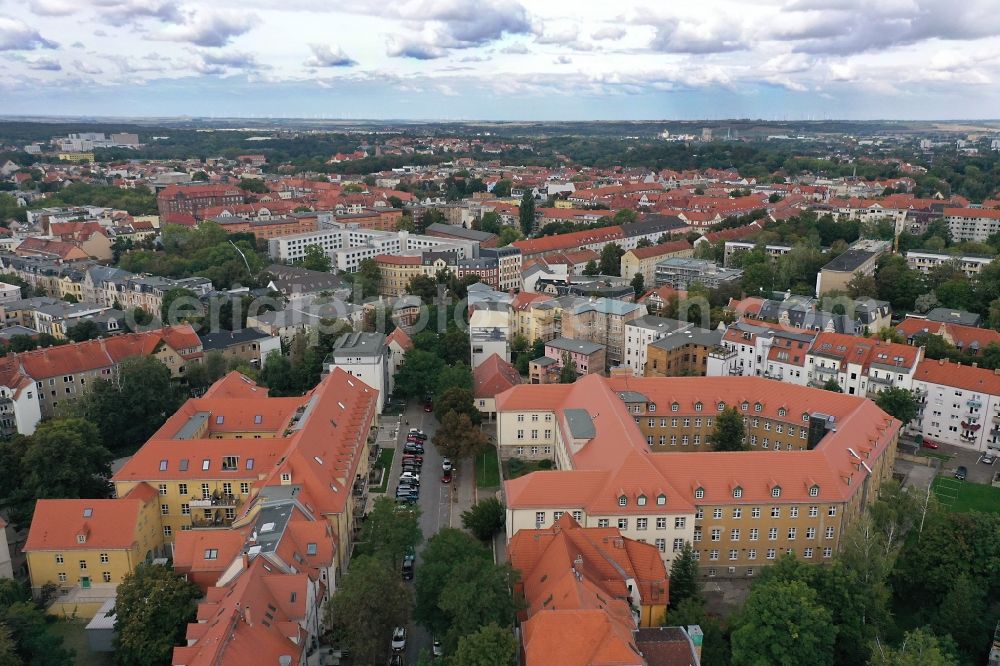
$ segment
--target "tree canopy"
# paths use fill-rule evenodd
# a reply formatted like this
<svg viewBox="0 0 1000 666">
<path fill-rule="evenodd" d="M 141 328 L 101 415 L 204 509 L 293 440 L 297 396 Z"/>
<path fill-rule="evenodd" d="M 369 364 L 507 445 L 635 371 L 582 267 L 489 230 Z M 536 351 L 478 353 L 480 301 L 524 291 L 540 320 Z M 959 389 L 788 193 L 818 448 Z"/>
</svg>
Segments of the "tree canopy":
<svg viewBox="0 0 1000 666">
<path fill-rule="evenodd" d="M 734 407 L 726 407 L 716 418 L 714 429 L 709 438 L 715 451 L 742 451 L 748 448 L 744 442 L 745 430 L 742 417 Z"/>
<path fill-rule="evenodd" d="M 116 616 L 115 635 L 116 659 L 124 666 L 141 666 L 153 664 L 170 664 L 174 646 L 185 644 L 185 636 L 188 623 L 194 621 L 196 614 L 196 601 L 201 595 L 200 590 L 183 576 L 162 565 L 141 563 L 132 573 L 127 574 L 118 587 L 114 610 Z"/>
</svg>

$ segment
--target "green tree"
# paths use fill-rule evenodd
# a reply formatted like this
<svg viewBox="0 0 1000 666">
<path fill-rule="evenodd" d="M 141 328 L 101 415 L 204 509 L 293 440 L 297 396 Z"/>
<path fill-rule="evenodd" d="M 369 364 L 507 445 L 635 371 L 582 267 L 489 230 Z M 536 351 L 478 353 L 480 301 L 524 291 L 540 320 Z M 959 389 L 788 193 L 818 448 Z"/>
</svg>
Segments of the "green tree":
<svg viewBox="0 0 1000 666">
<path fill-rule="evenodd" d="M 583 274 L 587 276 L 595 276 L 600 274 L 600 268 L 595 260 L 589 260 L 585 266 L 583 270 Z"/>
<path fill-rule="evenodd" d="M 570 384 L 575 382 L 578 377 L 577 367 L 575 362 L 568 352 L 564 352 L 562 356 L 562 362 L 559 373 L 559 384 Z"/>
<path fill-rule="evenodd" d="M 921 334 L 914 337 L 914 345 L 925 347 L 925 358 L 936 360 L 953 358 L 957 355 L 957 351 L 955 347 L 941 336 L 936 334 Z"/>
<path fill-rule="evenodd" d="M 695 552 L 690 542 L 685 541 L 683 548 L 672 560 L 669 579 L 670 583 L 670 609 L 676 609 L 684 600 L 701 598 L 700 587 L 698 580 L 698 562 L 695 558 Z"/>
<path fill-rule="evenodd" d="M 833 664 L 833 649 L 837 629 L 833 624 L 830 612 L 819 604 L 816 592 L 801 581 L 774 581 L 754 585 L 732 633 L 732 647 L 733 663 L 737 666 L 797 666 L 804 664 L 820 666 Z"/>
<path fill-rule="evenodd" d="M 464 362 L 460 362 L 453 365 L 449 365 L 442 368 L 437 378 L 437 388 L 436 393 L 439 401 L 441 396 L 449 390 L 455 388 L 467 390 L 471 392 L 473 388 L 473 375 L 470 368 Z"/>
<path fill-rule="evenodd" d="M 636 272 L 632 280 L 631 284 L 636 299 L 640 298 L 645 292 L 644 274 Z"/>
<path fill-rule="evenodd" d="M 295 375 L 290 360 L 277 351 L 272 351 L 266 357 L 260 375 L 261 382 L 268 387 L 272 396 L 286 396 L 295 394 L 297 386 Z"/>
<path fill-rule="evenodd" d="M 506 179 L 501 179 L 495 183 L 491 193 L 498 198 L 510 197 L 511 191 L 512 184 L 510 180 Z"/>
<path fill-rule="evenodd" d="M 900 421 L 904 426 L 918 416 L 920 401 L 912 391 L 898 387 L 888 387 L 879 393 L 874 402 L 884 411 Z"/>
<path fill-rule="evenodd" d="M 665 619 L 664 626 L 678 626 L 699 625 L 703 633 L 703 643 L 701 663 L 710 666 L 729 666 L 731 658 L 730 636 L 719 620 L 707 612 L 703 600 L 695 597 L 689 597 L 678 604 L 676 608 L 669 611 Z M 671 597 L 674 595 L 671 589 Z"/>
<path fill-rule="evenodd" d="M 35 666 L 62 666 L 74 662 L 74 652 L 63 647 L 63 640 L 48 630 L 46 615 L 36 604 L 28 602 L 17 602 L 4 609 L 0 618 L 0 625 L 9 630 L 11 639 L 16 648 L 17 661 L 11 662 L 12 664 L 25 663 Z"/>
<path fill-rule="evenodd" d="M 209 178 L 208 174 L 204 170 L 200 170 L 192 173 L 191 180 L 194 182 L 208 182 Z"/>
<path fill-rule="evenodd" d="M 599 267 L 600 275 L 619 276 L 621 271 L 621 258 L 625 251 L 616 243 L 608 243 L 602 249 L 600 254 Z"/>
<path fill-rule="evenodd" d="M 332 267 L 332 263 L 330 258 L 319 245 L 311 244 L 306 247 L 304 257 L 295 263 L 306 269 L 315 271 L 326 272 L 330 272 Z"/>
<path fill-rule="evenodd" d="M 412 607 L 412 595 L 401 579 L 399 573 L 388 561 L 374 557 L 362 556 L 352 560 L 350 569 L 342 577 L 338 591 L 332 598 L 327 608 L 327 622 L 335 641 L 349 649 L 355 662 L 365 664 L 383 663 L 386 659 L 391 633 L 395 626 L 406 626 Z"/>
<path fill-rule="evenodd" d="M 182 391 L 171 380 L 170 370 L 155 357 L 146 356 L 126 360 L 119 367 L 117 376 L 94 381 L 89 391 L 80 401 L 76 411 L 97 425 L 100 430 L 102 441 L 116 454 L 130 454 L 140 447 L 177 409 L 183 400 Z"/>
<path fill-rule="evenodd" d="M 85 319 L 71 326 L 66 329 L 66 336 L 74 342 L 80 342 L 96 338 L 101 335 L 101 331 L 98 325 L 92 319 Z"/>
<path fill-rule="evenodd" d="M 959 662 L 947 652 L 935 634 L 927 628 L 920 628 L 907 632 L 898 648 L 893 648 L 879 642 L 873 643 L 868 666 L 958 666 Z"/>
<path fill-rule="evenodd" d="M 991 632 L 996 624 L 989 611 L 986 586 L 980 581 L 974 580 L 967 576 L 962 576 L 955 580 L 951 588 L 936 607 L 934 626 L 941 632 L 951 636 L 955 641 L 963 654 L 971 661 L 980 655 L 984 647 L 989 644 Z"/>
<path fill-rule="evenodd" d="M 42 422 L 31 436 L 20 460 L 20 486 L 30 499 L 104 497 L 108 495 L 111 454 L 103 445 L 99 430 L 91 422 L 78 418 L 59 418 Z"/>
<path fill-rule="evenodd" d="M 472 560 L 466 560 L 455 566 L 438 599 L 438 607 L 448 620 L 449 628 L 443 641 L 447 651 L 454 652 L 461 637 L 475 633 L 480 627 L 493 623 L 502 626 L 512 626 L 514 619 L 515 606 L 512 595 L 516 575 L 509 565 L 482 564 Z"/>
<path fill-rule="evenodd" d="M 424 275 L 417 275 L 412 278 L 407 288 L 407 293 L 418 296 L 423 303 L 431 303 L 437 298 L 438 292 L 438 283 L 431 277 Z"/>
<path fill-rule="evenodd" d="M 479 501 L 469 509 L 463 512 L 461 516 L 463 527 L 470 530 L 480 541 L 488 541 L 505 526 L 506 513 L 502 504 L 495 496 Z"/>
<path fill-rule="evenodd" d="M 535 222 L 535 201 L 530 188 L 527 188 L 524 193 L 520 202 L 519 209 L 519 223 L 521 231 L 524 237 L 530 237 L 534 230 Z"/>
<path fill-rule="evenodd" d="M 10 631 L 7 627 L 0 625 L 0 666 L 20 666 L 23 662 L 17 652 L 17 646 Z"/>
<path fill-rule="evenodd" d="M 463 459 L 484 449 L 489 443 L 484 433 L 474 425 L 467 414 L 452 411 L 444 415 L 437 430 L 435 445 L 441 454 L 455 460 Z"/>
<path fill-rule="evenodd" d="M 843 393 L 843 389 L 841 388 L 838 382 L 835 378 L 831 378 L 826 381 L 822 387 L 823 390 L 840 393 Z"/>
<path fill-rule="evenodd" d="M 524 237 L 518 229 L 511 226 L 505 226 L 499 231 L 497 245 L 499 247 L 505 247 L 518 240 L 520 240 Z"/>
<path fill-rule="evenodd" d="M 159 320 L 165 325 L 172 325 L 182 322 L 198 322 L 204 315 L 204 308 L 194 291 L 183 288 L 172 288 L 164 292 Z"/>
<path fill-rule="evenodd" d="M 452 387 L 446 390 L 443 394 L 436 398 L 434 404 L 435 414 L 440 421 L 447 414 L 452 412 L 468 416 L 473 425 L 479 425 L 483 416 L 476 407 L 473 392 L 465 388 Z"/>
<path fill-rule="evenodd" d="M 381 273 L 377 263 L 374 259 L 369 258 L 363 260 L 359 263 L 358 270 L 354 275 L 354 289 L 355 293 L 354 298 L 356 304 L 367 298 L 377 296 L 379 293 L 381 278 Z"/>
<path fill-rule="evenodd" d="M 475 632 L 460 638 L 452 663 L 456 666 L 514 666 L 516 662 L 518 645 L 512 631 L 508 628 L 504 628 L 494 623 L 490 623 L 481 627 Z"/>
<path fill-rule="evenodd" d="M 479 567 L 492 566 L 492 553 L 465 531 L 452 528 L 444 528 L 429 539 L 421 554 L 421 566 L 416 569 L 415 584 L 416 600 L 414 616 L 416 620 L 429 629 L 435 636 L 443 635 L 450 626 L 449 618 L 438 606 L 447 584 L 460 564 L 469 560 Z"/>
<path fill-rule="evenodd" d="M 267 193 L 269 190 L 263 180 L 258 178 L 249 178 L 241 177 L 238 185 L 239 188 L 245 191 L 260 194 Z"/>
<path fill-rule="evenodd" d="M 185 644 L 186 625 L 196 618 L 196 601 L 200 596 L 200 590 L 183 576 L 164 566 L 142 563 L 118 585 L 114 611 L 116 615 L 115 642 L 117 662 L 125 666 L 142 666 L 152 664 L 170 664 L 174 646 Z"/>
<path fill-rule="evenodd" d="M 402 364 L 395 377 L 396 392 L 404 396 L 414 398 L 422 398 L 428 395 L 433 395 L 437 382 L 438 377 L 444 367 L 444 360 L 434 353 L 416 348 L 407 351 L 404 355 Z"/>
<path fill-rule="evenodd" d="M 745 451 L 747 447 L 743 440 L 745 439 L 745 429 L 741 415 L 732 407 L 727 407 L 717 416 L 715 425 L 709 440 L 713 445 L 713 451 Z"/>
<path fill-rule="evenodd" d="M 857 299 L 865 297 L 874 298 L 878 296 L 878 285 L 874 277 L 869 275 L 858 274 L 847 283 L 847 291 L 851 298 Z"/>
<path fill-rule="evenodd" d="M 364 544 L 366 553 L 385 558 L 394 567 L 399 566 L 405 554 L 413 551 L 422 539 L 419 521 L 419 508 L 402 509 L 389 497 L 379 497 L 375 502 L 372 509 L 367 515 L 360 534 L 360 542 Z"/>
</svg>

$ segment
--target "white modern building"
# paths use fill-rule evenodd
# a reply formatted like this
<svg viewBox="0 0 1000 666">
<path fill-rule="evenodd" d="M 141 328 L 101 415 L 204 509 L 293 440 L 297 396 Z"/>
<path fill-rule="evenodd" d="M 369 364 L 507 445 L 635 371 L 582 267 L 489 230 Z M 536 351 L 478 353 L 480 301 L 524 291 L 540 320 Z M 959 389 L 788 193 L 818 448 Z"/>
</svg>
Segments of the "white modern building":
<svg viewBox="0 0 1000 666">
<path fill-rule="evenodd" d="M 339 368 L 356 377 L 378 391 L 377 410 L 381 414 L 386 398 L 393 392 L 393 375 L 390 371 L 391 355 L 386 343 L 386 336 L 380 333 L 354 332 L 344 334 L 338 338 L 330 354 L 324 361 L 324 367 L 327 373 Z"/>
<path fill-rule="evenodd" d="M 944 213 L 944 218 L 948 225 L 952 241 L 956 243 L 966 241 L 984 242 L 994 235 L 1000 232 L 1000 209 L 966 208 L 945 208 Z"/>
<path fill-rule="evenodd" d="M 269 255 L 274 260 L 287 263 L 303 258 L 309 246 L 318 245 L 330 259 L 339 271 L 356 273 L 361 262 L 382 254 L 397 255 L 418 252 L 423 250 L 454 251 L 458 260 L 478 257 L 478 243 L 474 241 L 418 235 L 405 231 L 393 232 L 360 228 L 356 225 L 333 224 L 330 228 L 275 238 L 269 240 Z"/>
<path fill-rule="evenodd" d="M 917 419 L 909 425 L 931 440 L 972 450 L 1000 455 L 1000 375 L 995 371 L 938 360 L 927 359 L 920 363 L 913 379 L 913 390 L 920 396 L 921 406 Z"/>
<path fill-rule="evenodd" d="M 499 309 L 487 308 L 478 308 L 473 311 L 470 317 L 469 328 L 471 351 L 471 369 L 475 369 L 495 353 L 503 360 L 509 362 L 510 358 L 511 317 L 509 308 L 503 307 Z"/>
<path fill-rule="evenodd" d="M 925 274 L 929 273 L 931 269 L 944 265 L 951 264 L 964 273 L 966 277 L 970 279 L 978 275 L 982 269 L 993 261 L 995 257 L 966 255 L 953 255 L 945 253 L 922 251 L 907 251 L 906 258 L 909 267 Z"/>
<path fill-rule="evenodd" d="M 625 333 L 624 356 L 621 365 L 630 368 L 634 376 L 644 376 L 648 345 L 675 332 L 694 328 L 694 324 L 652 315 L 646 315 L 632 320 L 625 324 Z"/>
</svg>

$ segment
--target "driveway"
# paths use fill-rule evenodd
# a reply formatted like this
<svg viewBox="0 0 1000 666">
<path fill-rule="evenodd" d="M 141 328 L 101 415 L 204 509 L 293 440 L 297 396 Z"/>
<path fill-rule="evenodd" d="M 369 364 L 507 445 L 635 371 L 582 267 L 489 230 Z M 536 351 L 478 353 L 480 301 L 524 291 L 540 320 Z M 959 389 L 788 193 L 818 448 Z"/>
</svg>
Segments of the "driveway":
<svg viewBox="0 0 1000 666">
<path fill-rule="evenodd" d="M 982 453 L 968 450 L 942 443 L 936 452 L 949 456 L 948 461 L 942 461 L 941 476 L 952 477 L 957 466 L 965 466 L 968 471 L 966 480 L 973 483 L 990 484 L 993 474 L 1000 470 L 1000 462 L 989 465 L 979 462 Z"/>
</svg>

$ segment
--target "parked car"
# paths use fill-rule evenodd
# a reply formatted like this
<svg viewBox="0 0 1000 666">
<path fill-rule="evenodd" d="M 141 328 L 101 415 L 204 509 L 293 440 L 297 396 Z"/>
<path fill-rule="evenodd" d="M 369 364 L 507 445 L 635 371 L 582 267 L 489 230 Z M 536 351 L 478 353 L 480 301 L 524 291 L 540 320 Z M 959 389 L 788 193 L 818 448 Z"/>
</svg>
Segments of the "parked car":
<svg viewBox="0 0 1000 666">
<path fill-rule="evenodd" d="M 414 576 L 415 555 L 411 554 L 404 555 L 401 570 L 402 580 L 412 580 Z"/>
<path fill-rule="evenodd" d="M 416 473 L 420 473 L 421 466 L 411 462 L 409 463 L 404 461 L 402 465 L 402 471 L 406 472 L 407 471 L 411 471 Z"/>
<path fill-rule="evenodd" d="M 423 407 L 423 411 L 429 413 L 434 411 L 434 407 L 433 402 L 429 401 L 425 403 Z"/>
<path fill-rule="evenodd" d="M 415 437 L 426 440 L 428 436 L 424 432 L 416 428 L 410 428 L 408 432 L 408 437 Z"/>
<path fill-rule="evenodd" d="M 393 653 L 390 657 L 388 664 L 388 666 L 403 666 L 403 658 L 402 654 L 398 653 Z"/>
<path fill-rule="evenodd" d="M 391 642 L 391 647 L 393 652 L 401 652 L 405 649 L 407 636 L 405 627 L 396 627 L 393 631 Z"/>
<path fill-rule="evenodd" d="M 408 453 L 412 454 L 423 455 L 424 453 L 424 447 L 421 445 L 409 444 L 409 443 L 404 446 L 404 453 Z"/>
<path fill-rule="evenodd" d="M 446 484 L 451 483 L 452 479 L 452 472 L 449 470 L 443 472 L 441 479 L 442 483 Z"/>
<path fill-rule="evenodd" d="M 414 486 L 419 487 L 420 479 L 420 474 L 408 471 L 404 471 L 400 476 L 400 484 L 405 483 Z"/>
<path fill-rule="evenodd" d="M 437 639 L 435 639 L 432 644 L 432 655 L 435 657 L 443 657 L 443 647 L 441 641 Z"/>
<path fill-rule="evenodd" d="M 955 471 L 954 478 L 961 480 L 965 480 L 967 475 L 967 468 L 964 466 L 958 466 Z"/>
<path fill-rule="evenodd" d="M 928 439 L 924 438 L 922 442 L 922 447 L 930 449 L 939 449 L 939 444 L 935 442 Z"/>
<path fill-rule="evenodd" d="M 418 464 L 422 464 L 423 460 L 423 456 L 418 455 L 414 454 L 404 454 L 403 457 L 404 462 L 407 461 L 412 461 Z"/>
<path fill-rule="evenodd" d="M 996 458 L 995 456 L 989 453 L 985 453 L 980 457 L 979 462 L 989 465 L 991 465 L 995 462 Z"/>
<path fill-rule="evenodd" d="M 446 472 L 450 472 L 453 467 L 452 463 L 449 458 L 445 457 L 442 461 L 442 470 Z"/>
</svg>

